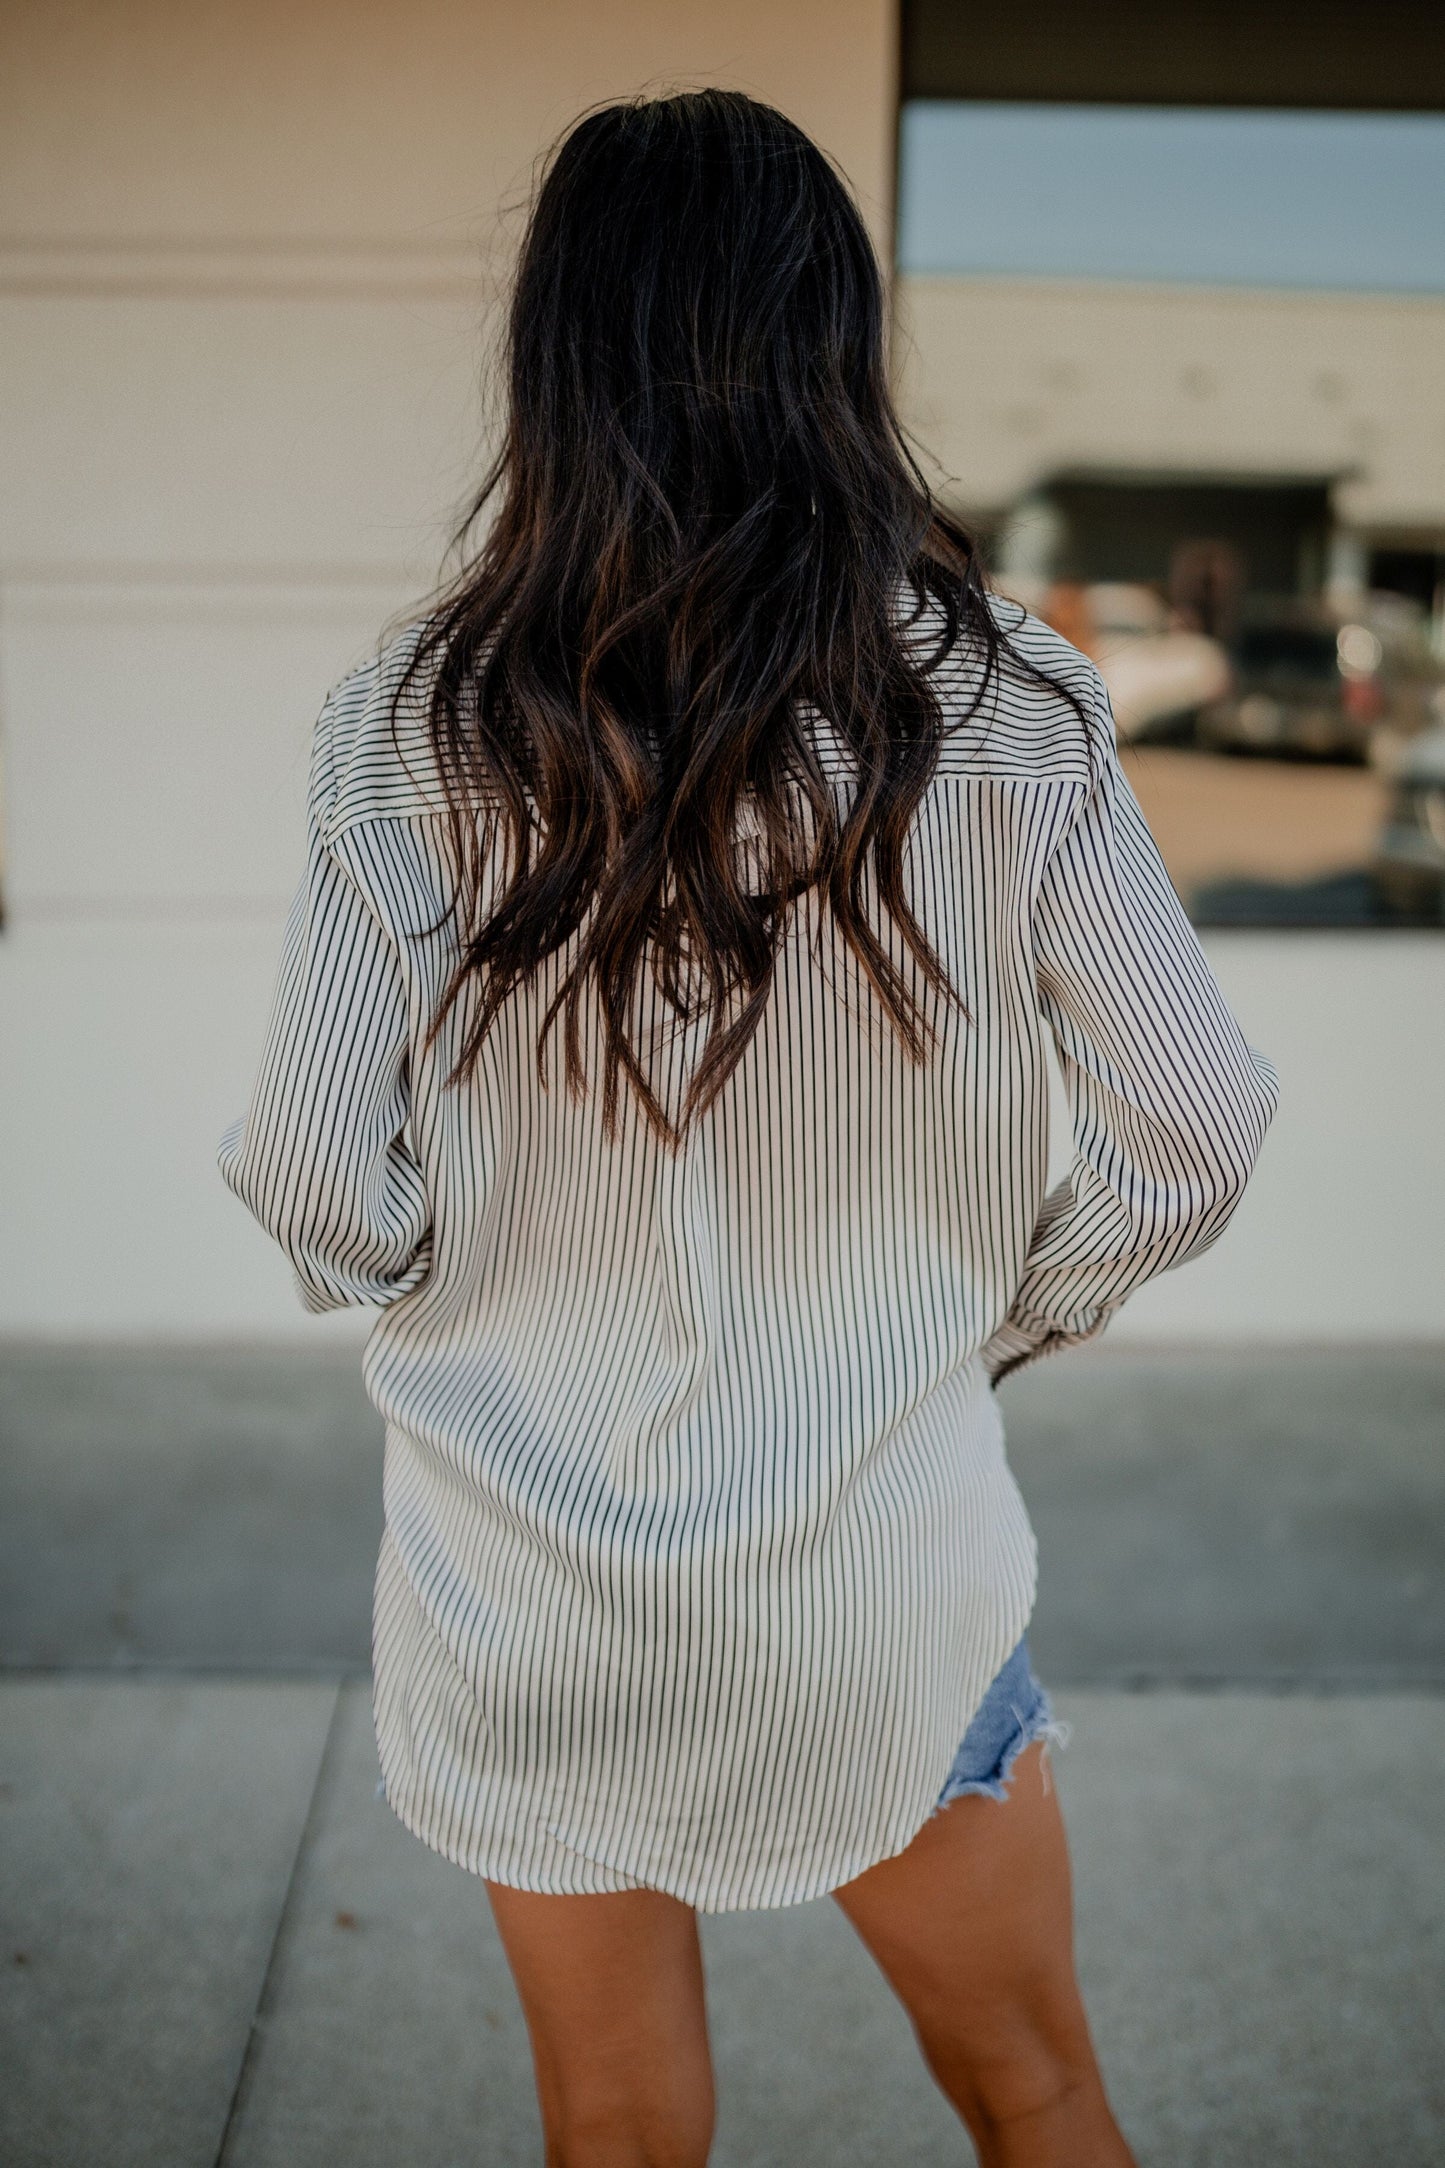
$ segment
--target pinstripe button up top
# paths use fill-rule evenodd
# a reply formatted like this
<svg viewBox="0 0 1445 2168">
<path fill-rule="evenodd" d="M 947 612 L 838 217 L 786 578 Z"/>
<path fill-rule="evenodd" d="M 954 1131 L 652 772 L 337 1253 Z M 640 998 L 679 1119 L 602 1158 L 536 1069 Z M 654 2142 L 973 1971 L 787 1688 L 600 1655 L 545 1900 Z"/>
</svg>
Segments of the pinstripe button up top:
<svg viewBox="0 0 1445 2168">
<path fill-rule="evenodd" d="M 1134 1287 L 1210 1244 L 1233 1211 L 1272 1112 L 1277 1087 L 1228 1012 L 1119 767 L 1103 683 L 1077 652 L 1030 619 L 1019 644 L 1078 692 L 1087 721 L 1055 692 L 1010 676 L 954 735 L 916 816 L 905 870 L 911 902 L 967 1007 L 941 1010 L 935 1056 L 910 1065 L 817 906 L 795 914 L 762 1027 L 718 1100 L 674 1158 L 626 1100 L 618 1141 L 603 1138 L 597 1090 L 580 1101 L 539 1083 L 534 1046 L 560 970 L 550 965 L 500 1013 L 471 1084 L 446 1088 L 456 1031 L 423 1043 L 453 956 L 445 833 L 420 720 L 390 731 L 390 697 L 412 633 L 333 689 L 315 729 L 306 868 L 288 925 L 273 1013 L 249 1109 L 220 1147 L 224 1178 L 286 1249 L 307 1307 L 379 1306 L 363 1368 L 386 1425 L 385 1528 L 376 1580 L 374 1706 L 386 1796 L 407 1826 L 449 1857 L 501 1883 L 559 1893 L 653 1885 L 707 1910 L 780 1905 L 828 1891 L 906 1845 L 931 1811 L 967 1722 L 1029 1619 L 1034 1541 L 1005 1457 L 994 1380 L 1001 1370 L 1097 1332 Z M 1052 1034 L 1071 1102 L 1077 1154 L 1068 1181 L 1046 1197 L 1046 1040 Z M 640 995 L 663 1089 L 686 1074 L 697 1036 L 668 1037 Z"/>
</svg>

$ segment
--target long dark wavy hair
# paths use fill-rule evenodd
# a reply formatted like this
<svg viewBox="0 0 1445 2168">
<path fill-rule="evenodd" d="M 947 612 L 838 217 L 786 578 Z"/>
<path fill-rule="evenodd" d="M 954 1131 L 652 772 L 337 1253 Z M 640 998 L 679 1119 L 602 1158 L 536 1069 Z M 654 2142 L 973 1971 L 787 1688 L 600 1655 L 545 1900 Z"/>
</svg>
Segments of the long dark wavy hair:
<svg viewBox="0 0 1445 2168">
<path fill-rule="evenodd" d="M 988 604 L 971 538 L 935 504 L 903 437 L 887 387 L 883 282 L 862 220 L 839 173 L 783 114 L 736 92 L 704 91 L 611 105 L 581 119 L 553 155 L 532 209 L 509 309 L 505 433 L 458 537 L 461 547 L 490 512 L 481 542 L 426 618 L 406 682 L 427 670 L 427 723 L 449 810 L 459 955 L 431 1032 L 466 995 L 454 1080 L 470 1071 L 506 997 L 560 950 L 567 965 L 538 1035 L 543 1084 L 548 1033 L 563 1021 L 568 1089 L 583 1093 L 582 1003 L 601 1004 L 606 1134 L 615 1137 L 622 1080 L 670 1149 L 718 1095 L 763 1017 L 790 908 L 816 889 L 910 1058 L 924 1061 L 935 1039 L 934 1000 L 960 1001 L 904 894 L 904 846 L 946 727 L 933 672 L 960 642 L 976 654 L 975 708 L 1009 644 Z M 638 986 L 648 972 L 680 1026 L 706 1019 L 706 1037 L 679 1114 L 663 1107 L 632 1029 Z M 841 737 L 854 782 L 841 805 L 816 752 L 817 715 Z M 743 807 L 751 808 L 761 879 L 749 879 L 736 844 Z M 912 963 L 875 921 L 874 900 L 892 920 Z"/>
</svg>

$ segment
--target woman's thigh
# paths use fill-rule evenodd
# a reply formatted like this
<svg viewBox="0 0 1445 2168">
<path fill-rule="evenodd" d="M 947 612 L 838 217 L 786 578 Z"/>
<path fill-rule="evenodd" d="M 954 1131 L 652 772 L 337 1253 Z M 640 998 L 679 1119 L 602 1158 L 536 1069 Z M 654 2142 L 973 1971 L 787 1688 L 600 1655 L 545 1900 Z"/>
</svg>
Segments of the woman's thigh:
<svg viewBox="0 0 1445 2168">
<path fill-rule="evenodd" d="M 1077 2161 L 1128 2161 L 1106 2108 L 1074 1971 L 1070 1872 L 1064 1828 L 1042 1741 L 1021 1753 L 1005 1800 L 965 1795 L 935 1813 L 903 1852 L 833 1893 L 906 2007 L 935 2076 L 975 2132 L 1052 2112 L 1051 2102 L 1068 2099 L 1089 2130 L 1088 2150 L 1072 2154 Z"/>
<path fill-rule="evenodd" d="M 644 1890 L 583 1896 L 545 1896 L 488 1883 L 488 1894 L 526 2017 L 550 2163 L 664 2162 L 686 2168 L 706 2160 L 713 2124 L 713 2089 L 700 1944 L 693 1909 L 659 1892 Z"/>
</svg>

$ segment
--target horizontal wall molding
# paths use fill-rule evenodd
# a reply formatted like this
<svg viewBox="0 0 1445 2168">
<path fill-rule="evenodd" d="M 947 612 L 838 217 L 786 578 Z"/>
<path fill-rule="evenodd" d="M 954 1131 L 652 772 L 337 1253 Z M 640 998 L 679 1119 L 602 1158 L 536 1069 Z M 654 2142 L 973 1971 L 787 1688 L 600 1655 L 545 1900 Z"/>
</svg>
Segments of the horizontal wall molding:
<svg viewBox="0 0 1445 2168">
<path fill-rule="evenodd" d="M 37 242 L 0 238 L 0 296 L 175 298 L 409 299 L 475 297 L 482 304 L 496 303 L 505 294 L 509 268 L 484 244 L 325 240 L 276 242 L 260 238 L 201 243 L 155 240 Z M 1266 285 L 968 271 L 898 272 L 897 283 L 978 285 L 1057 295 L 1120 293 L 1186 302 L 1202 296 L 1243 306 L 1333 303 L 1365 310 L 1445 308 L 1445 297 L 1431 292 L 1364 291 L 1347 288 Z"/>
<path fill-rule="evenodd" d="M 5 932 L 12 935 L 29 927 L 56 926 L 107 928 L 122 924 L 139 927 L 199 926 L 208 927 L 256 926 L 279 929 L 290 901 L 290 896 L 243 896 L 232 898 L 211 896 L 139 897 L 50 897 L 42 894 L 30 896 L 8 906 L 5 915 Z"/>
<path fill-rule="evenodd" d="M 277 240 L 259 237 L 200 243 L 166 239 L 33 241 L 0 238 L 0 296 L 172 298 L 331 298 L 460 299 L 472 295 L 488 305 L 498 297 L 506 275 L 493 249 L 473 241 Z"/>
<path fill-rule="evenodd" d="M 7 621 L 69 622 L 76 617 L 155 620 L 180 615 L 243 619 L 324 620 L 374 615 L 379 626 L 392 615 L 423 603 L 441 570 L 439 564 L 251 563 L 223 564 L 16 560 L 0 564 L 0 628 Z"/>
</svg>

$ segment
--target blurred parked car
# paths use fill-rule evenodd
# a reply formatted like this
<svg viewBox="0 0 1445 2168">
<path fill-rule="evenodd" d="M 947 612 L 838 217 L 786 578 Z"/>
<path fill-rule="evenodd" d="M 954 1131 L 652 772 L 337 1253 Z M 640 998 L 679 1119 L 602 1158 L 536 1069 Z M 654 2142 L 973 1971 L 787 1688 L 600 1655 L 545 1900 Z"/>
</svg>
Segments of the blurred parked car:
<svg viewBox="0 0 1445 2168">
<path fill-rule="evenodd" d="M 1201 709 L 1195 725 L 1199 744 L 1216 749 L 1302 755 L 1369 763 L 1378 739 L 1404 740 L 1430 724 L 1439 688 L 1439 671 L 1424 636 L 1423 623 L 1403 616 L 1397 607 L 1376 608 L 1366 601 L 1357 614 L 1343 620 L 1315 606 L 1285 605 L 1247 617 L 1230 647 L 1230 690 Z"/>
<path fill-rule="evenodd" d="M 1120 739 L 1125 741 L 1176 734 L 1179 726 L 1188 724 L 1200 707 L 1226 693 L 1231 680 L 1227 652 L 1216 640 L 1175 625 L 1162 595 L 1144 584 L 1101 582 L 1082 585 L 1059 583 L 1045 602 L 1045 616 L 1095 660 L 1107 687 Z"/>
<path fill-rule="evenodd" d="M 1397 757 L 1391 801 L 1376 848 L 1372 872 L 1377 893 L 1390 912 L 1413 919 L 1445 919 L 1445 725 L 1435 725 L 1411 741 Z"/>
</svg>

